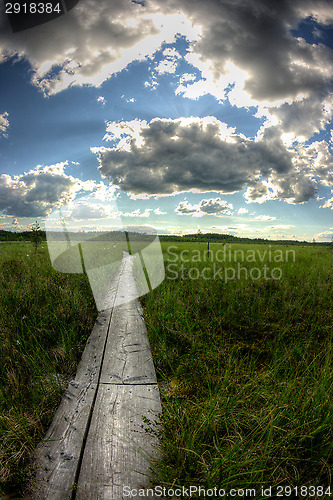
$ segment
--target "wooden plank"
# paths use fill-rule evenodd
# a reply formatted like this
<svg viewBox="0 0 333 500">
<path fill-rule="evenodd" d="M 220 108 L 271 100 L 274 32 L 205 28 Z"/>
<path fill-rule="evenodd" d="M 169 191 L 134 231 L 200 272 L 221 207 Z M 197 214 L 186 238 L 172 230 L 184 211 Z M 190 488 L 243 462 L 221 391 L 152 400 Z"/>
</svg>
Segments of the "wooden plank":
<svg viewBox="0 0 333 500">
<path fill-rule="evenodd" d="M 102 362 L 102 356 L 107 338 L 112 310 L 107 310 L 100 313 L 97 318 L 90 336 L 89 337 L 76 373 L 75 377 L 75 381 L 83 384 L 92 383 L 97 383 Z"/>
<path fill-rule="evenodd" d="M 101 376 L 100 383 L 123 384 L 157 384 L 155 370 L 149 343 L 146 332 L 146 327 L 143 318 L 139 315 L 138 308 L 138 300 L 117 307 L 114 309 L 110 325 L 110 329 L 107 342 Z"/>
<path fill-rule="evenodd" d="M 161 412 L 159 392 L 157 385 L 136 385 L 132 386 L 118 385 L 100 385 L 98 393 L 81 466 L 76 495 L 76 500 L 115 500 L 123 498 L 123 486 L 134 488 L 144 487 L 148 484 L 149 470 L 152 461 L 159 458 L 158 440 L 156 436 L 147 433 L 146 426 L 142 417 L 144 416 L 152 422 L 158 422 L 158 416 Z"/>
<path fill-rule="evenodd" d="M 82 384 L 72 381 L 64 394 L 60 405 L 45 437 L 36 449 L 36 462 L 37 474 L 36 489 L 32 497 L 37 500 L 63 500 L 71 497 L 72 489 L 76 479 L 83 441 L 87 428 L 90 413 L 97 386 L 96 384 Z"/>
<path fill-rule="evenodd" d="M 32 498 L 38 500 L 62 500 L 69 498 L 110 499 L 122 498 L 124 485 L 134 487 L 146 484 L 151 458 L 158 459 L 157 438 L 144 431 L 142 415 L 157 423 L 161 407 L 155 372 L 141 307 L 137 299 L 137 290 L 132 271 L 133 259 L 124 256 L 118 275 L 110 285 L 110 297 L 114 307 L 105 311 L 99 315 L 89 338 L 76 374 L 75 380 L 70 383 L 46 436 L 37 448 L 37 487 Z M 78 492 L 73 493 L 73 489 L 79 476 Z"/>
<path fill-rule="evenodd" d="M 134 266 L 135 262 L 140 261 L 139 256 L 133 256 L 125 252 L 124 254 L 120 271 L 116 299 L 114 303 L 114 307 L 136 300 L 139 296 L 148 293 L 149 289 L 140 263 L 141 273 L 139 273 L 135 281 L 134 272 Z"/>
<path fill-rule="evenodd" d="M 64 394 L 47 434 L 37 447 L 36 452 L 36 461 L 37 475 L 36 488 L 33 498 L 40 499 L 65 500 L 67 492 L 71 492 L 78 470 L 83 440 L 86 431 L 93 402 L 95 398 L 105 344 L 110 321 L 111 311 L 106 311 L 98 316 L 80 361 L 76 375 L 75 380 L 71 381 Z M 67 498 L 71 498 L 71 493 L 68 493 Z"/>
<path fill-rule="evenodd" d="M 116 301 L 117 305 L 113 310 L 101 376 L 100 383 L 121 384 L 141 384 L 150 383 L 157 384 L 156 376 L 145 324 L 141 315 L 142 311 L 141 307 L 137 299 L 137 289 L 133 274 L 133 256 L 127 255 L 123 260 Z M 127 298 L 127 302 L 123 304 L 124 298 Z"/>
</svg>

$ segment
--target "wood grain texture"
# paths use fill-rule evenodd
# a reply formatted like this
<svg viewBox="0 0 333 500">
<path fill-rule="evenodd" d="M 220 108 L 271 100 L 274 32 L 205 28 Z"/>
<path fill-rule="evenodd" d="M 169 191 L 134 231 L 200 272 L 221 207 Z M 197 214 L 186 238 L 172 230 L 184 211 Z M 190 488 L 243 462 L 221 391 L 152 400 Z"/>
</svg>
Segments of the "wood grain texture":
<svg viewBox="0 0 333 500">
<path fill-rule="evenodd" d="M 146 327 L 143 318 L 139 315 L 138 304 L 137 300 L 119 306 L 114 309 L 112 316 L 100 381 L 101 383 L 122 384 L 157 384 L 155 370 L 146 331 Z"/>
<path fill-rule="evenodd" d="M 147 432 L 145 418 L 158 425 L 161 406 L 155 372 L 141 306 L 137 299 L 137 288 L 133 275 L 133 258 L 124 252 L 124 257 L 116 277 L 110 284 L 110 292 L 105 302 L 109 308 L 99 314 L 80 361 L 75 378 L 64 393 L 62 400 L 46 436 L 38 446 L 36 451 L 37 479 L 33 500 L 63 500 L 67 499 L 114 500 L 123 498 L 123 486 L 137 488 L 147 485 L 151 461 L 159 459 L 158 440 L 155 434 Z"/>
<path fill-rule="evenodd" d="M 123 487 L 140 488 L 148 484 L 150 464 L 159 457 L 158 440 L 156 436 L 149 433 L 143 416 L 153 422 L 158 422 L 158 416 L 161 412 L 159 393 L 157 385 L 136 385 L 132 386 L 118 385 L 101 385 L 99 389 L 80 471 L 76 496 L 77 500 L 89 499 L 94 500 L 115 500 L 123 498 Z"/>
<path fill-rule="evenodd" d="M 32 498 L 43 500 L 63 500 L 71 497 L 71 492 L 78 470 L 79 461 L 81 454 L 83 439 L 87 429 L 89 417 L 97 388 L 103 353 L 110 321 L 111 311 L 106 311 L 99 315 L 88 340 L 76 373 L 75 380 L 71 381 L 67 389 L 64 393 L 61 402 L 45 437 L 39 444 L 36 450 L 36 460 L 37 476 L 36 489 Z"/>
<path fill-rule="evenodd" d="M 33 498 L 40 500 L 63 500 L 71 497 L 71 493 L 78 469 L 83 441 L 86 431 L 93 400 L 97 386 L 96 384 L 82 384 L 72 381 L 64 394 L 60 405 L 45 437 L 36 450 L 37 483 Z"/>
<path fill-rule="evenodd" d="M 75 378 L 75 382 L 86 383 L 97 383 L 102 363 L 102 357 L 109 329 L 110 319 L 112 312 L 111 310 L 107 310 L 100 313 L 97 318 L 90 336 L 89 337 L 76 373 Z"/>
</svg>

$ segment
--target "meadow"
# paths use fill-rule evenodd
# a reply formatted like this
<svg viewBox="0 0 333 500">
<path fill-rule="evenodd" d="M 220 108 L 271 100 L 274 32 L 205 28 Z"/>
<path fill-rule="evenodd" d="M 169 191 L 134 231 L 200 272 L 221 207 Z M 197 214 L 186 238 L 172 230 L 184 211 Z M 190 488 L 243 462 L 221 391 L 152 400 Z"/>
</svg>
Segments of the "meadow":
<svg viewBox="0 0 333 500">
<path fill-rule="evenodd" d="M 211 244 L 208 257 L 206 244 L 180 243 L 162 243 L 167 277 L 160 286 L 141 299 L 162 397 L 162 428 L 158 430 L 162 444 L 163 458 L 156 470 L 155 484 L 173 488 L 192 485 L 208 489 L 221 486 L 227 493 L 231 488 L 240 489 L 237 499 L 245 496 L 243 488 L 255 488 L 257 498 L 267 498 L 260 490 L 272 486 L 272 497 L 329 498 L 333 491 L 332 479 L 333 449 L 332 357 L 333 353 L 332 251 L 330 247 L 308 246 Z"/>
<path fill-rule="evenodd" d="M 0 294 L 1 298 L 0 321 L 1 354 L 0 361 L 0 496 L 6 493 L 12 498 L 21 498 L 35 475 L 32 463 L 34 449 L 45 433 L 60 402 L 62 393 L 75 373 L 78 362 L 97 315 L 97 311 L 87 276 L 83 274 L 66 274 L 57 272 L 52 268 L 47 249 L 46 243 L 40 244 L 36 253 L 32 242 L 0 242 Z"/>
<path fill-rule="evenodd" d="M 197 485 L 206 488 L 256 488 L 256 499 L 262 498 L 260 487 L 298 487 L 298 491 L 283 490 L 281 497 L 328 498 L 333 463 L 332 350 L 332 248 L 317 246 L 211 243 L 209 255 L 205 243 L 162 242 L 166 276 L 162 284 L 141 299 L 161 394 L 163 411 L 161 428 L 152 430 L 160 435 L 163 454 L 161 461 L 155 468 L 154 484 L 169 487 Z M 30 242 L 2 242 L 0 248 L 0 271 L 1 289 L 0 332 L 2 345 L 0 363 L 0 494 L 15 492 L 14 498 L 21 498 L 35 475 L 31 461 L 35 447 L 48 428 L 68 382 L 72 378 L 97 314 L 87 275 L 59 273 L 52 268 L 45 242 L 39 245 L 37 253 Z"/>
</svg>

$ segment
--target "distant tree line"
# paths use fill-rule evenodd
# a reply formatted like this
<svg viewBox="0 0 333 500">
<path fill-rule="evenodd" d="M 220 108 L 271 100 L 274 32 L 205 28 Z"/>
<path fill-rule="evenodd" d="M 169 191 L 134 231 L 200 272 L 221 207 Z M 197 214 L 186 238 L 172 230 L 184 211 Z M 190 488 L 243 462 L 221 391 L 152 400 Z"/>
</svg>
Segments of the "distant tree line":
<svg viewBox="0 0 333 500">
<path fill-rule="evenodd" d="M 199 233 L 180 235 L 160 235 L 159 237 L 161 241 L 187 242 L 191 242 L 234 243 L 264 244 L 271 243 L 277 244 L 294 245 L 313 245 L 313 242 L 302 241 L 292 240 L 270 240 L 262 238 L 252 238 L 240 237 L 226 234 L 214 233 L 205 233 L 197 232 Z M 330 242 L 317 242 L 316 244 L 325 246 L 330 245 Z"/>
<path fill-rule="evenodd" d="M 179 242 L 199 242 L 224 243 L 228 243 L 271 244 L 300 245 L 313 245 L 313 242 L 290 240 L 270 240 L 262 238 L 249 238 L 217 233 L 199 233 L 180 235 L 159 235 L 159 239 L 162 241 Z M 34 236 L 32 231 L 14 232 L 12 231 L 0 230 L 0 241 L 33 241 Z M 119 231 L 112 232 L 106 232 L 104 233 L 92 232 L 93 237 L 99 240 L 110 240 L 119 238 L 123 232 Z M 154 239 L 151 235 L 139 233 L 131 232 L 131 238 L 135 237 L 140 240 L 146 238 L 149 240 Z M 80 237 L 80 233 L 68 233 L 70 240 L 81 239 Z M 46 241 L 46 232 L 43 230 L 39 230 L 39 235 L 42 241 Z M 327 246 L 333 243 L 329 242 L 317 242 L 314 244 Z M 86 237 L 88 233 L 83 233 Z M 60 238 L 60 233 L 58 233 Z"/>
<path fill-rule="evenodd" d="M 29 231 L 17 232 L 2 230 L 0 230 L 0 241 L 32 241 L 34 237 L 34 233 L 30 230 Z M 39 233 L 40 238 L 44 241 L 46 240 L 46 234 L 44 230 L 40 230 Z"/>
</svg>

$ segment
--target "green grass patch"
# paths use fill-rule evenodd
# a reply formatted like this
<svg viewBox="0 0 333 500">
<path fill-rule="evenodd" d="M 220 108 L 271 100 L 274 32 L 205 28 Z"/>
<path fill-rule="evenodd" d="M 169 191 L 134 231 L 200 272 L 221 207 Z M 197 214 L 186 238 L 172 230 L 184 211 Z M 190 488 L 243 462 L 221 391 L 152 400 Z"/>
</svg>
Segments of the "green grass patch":
<svg viewBox="0 0 333 500">
<path fill-rule="evenodd" d="M 329 247 L 315 247 L 232 244 L 210 244 L 210 257 L 205 254 L 206 244 L 162 243 L 167 277 L 161 285 L 143 298 L 144 314 L 161 392 L 163 409 L 161 437 L 164 455 L 156 473 L 155 483 L 159 485 L 199 486 L 207 488 L 222 486 L 226 489 L 255 487 L 260 498 L 259 486 L 296 485 L 331 485 L 333 451 L 332 356 L 333 352 L 332 251 Z M 281 272 L 275 271 L 276 280 L 266 271 L 266 279 L 263 273 L 264 264 L 270 269 L 279 268 Z M 227 250 L 227 255 L 223 262 L 223 250 Z M 244 269 L 237 274 L 239 263 Z M 254 250 L 256 261 L 250 260 Z M 262 272 L 251 271 L 255 267 Z"/>
<path fill-rule="evenodd" d="M 31 243 L 1 243 L 0 252 L 0 293 L 1 297 L 0 324 L 1 353 L 0 362 L 0 494 L 14 492 L 21 496 L 34 476 L 31 460 L 35 447 L 44 435 L 50 424 L 61 398 L 61 394 L 76 371 L 76 367 L 94 323 L 97 312 L 88 280 L 85 274 L 65 274 L 54 271 L 49 260 L 46 243 L 39 244 L 37 253 Z"/>
</svg>

